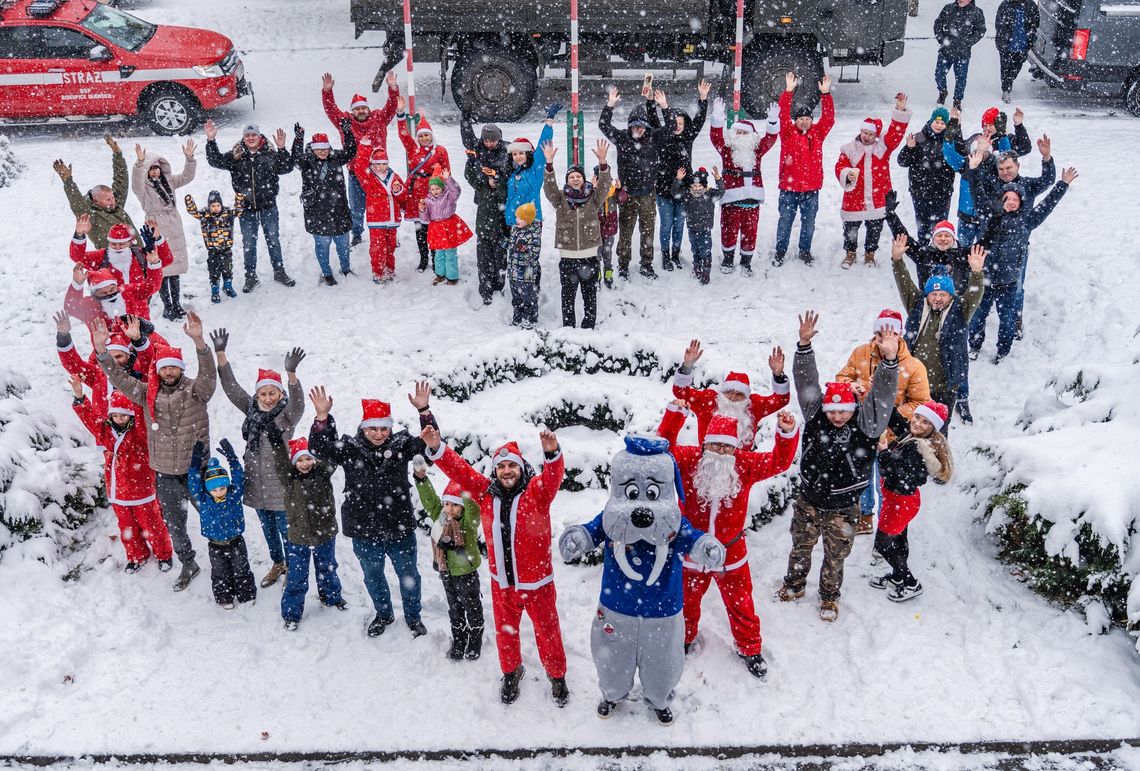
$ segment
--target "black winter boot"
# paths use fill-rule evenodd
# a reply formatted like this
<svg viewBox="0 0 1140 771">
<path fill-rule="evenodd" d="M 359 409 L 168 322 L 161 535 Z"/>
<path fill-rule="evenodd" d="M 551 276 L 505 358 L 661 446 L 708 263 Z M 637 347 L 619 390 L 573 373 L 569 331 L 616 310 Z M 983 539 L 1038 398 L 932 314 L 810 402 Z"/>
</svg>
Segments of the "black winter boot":
<svg viewBox="0 0 1140 771">
<path fill-rule="evenodd" d="M 256 274 L 254 272 L 246 275 L 242 292 L 247 294 L 252 292 L 259 286 L 260 282 Z"/>
<path fill-rule="evenodd" d="M 466 647 L 463 655 L 466 660 L 476 660 L 480 658 L 484 627 L 480 626 L 467 630 Z"/>
<path fill-rule="evenodd" d="M 394 622 L 394 618 L 385 618 L 378 613 L 369 625 L 367 631 L 368 637 L 377 637 L 384 633 L 385 629 Z"/>
<path fill-rule="evenodd" d="M 724 250 L 721 265 L 721 272 L 725 274 L 730 274 L 734 272 L 735 268 L 735 250 Z"/>
<path fill-rule="evenodd" d="M 556 706 L 560 708 L 565 707 L 569 699 L 569 692 L 565 677 L 556 678 L 550 677 L 552 697 Z"/>
<path fill-rule="evenodd" d="M 745 656 L 741 655 L 750 674 L 757 678 L 762 680 L 766 678 L 767 672 L 767 664 L 762 655 L 760 653 L 750 656 Z"/>
<path fill-rule="evenodd" d="M 168 278 L 164 278 L 160 285 L 159 296 L 163 306 L 162 317 L 168 320 L 173 320 L 169 289 Z"/>
<path fill-rule="evenodd" d="M 170 296 L 172 317 L 175 321 L 186 317 L 186 311 L 182 308 L 180 300 L 180 276 L 171 276 L 164 280 L 170 280 Z"/>
<path fill-rule="evenodd" d="M 463 659 L 467 644 L 467 634 L 466 630 L 452 627 L 452 633 L 453 635 L 451 645 L 447 654 L 447 658 L 453 661 L 458 661 Z"/>
<path fill-rule="evenodd" d="M 681 247 L 679 244 L 673 244 L 671 252 L 671 257 L 674 267 L 680 270 L 684 267 L 680 257 Z"/>
<path fill-rule="evenodd" d="M 519 695 L 519 688 L 521 680 L 525 672 L 525 667 L 520 664 L 514 671 L 504 674 L 501 681 L 500 700 L 505 705 L 513 704 L 517 699 Z"/>
</svg>

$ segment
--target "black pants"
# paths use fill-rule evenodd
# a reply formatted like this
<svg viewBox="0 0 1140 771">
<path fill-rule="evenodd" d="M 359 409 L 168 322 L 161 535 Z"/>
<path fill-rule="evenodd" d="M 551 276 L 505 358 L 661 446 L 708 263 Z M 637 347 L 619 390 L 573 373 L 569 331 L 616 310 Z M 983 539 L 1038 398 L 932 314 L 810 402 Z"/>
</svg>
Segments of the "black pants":
<svg viewBox="0 0 1140 771">
<path fill-rule="evenodd" d="M 428 245 L 427 234 L 428 228 L 427 224 L 417 222 L 415 226 L 415 234 L 420 260 L 418 269 L 422 271 L 426 270 L 429 265 L 434 265 L 434 253 L 429 249 Z"/>
<path fill-rule="evenodd" d="M 505 285 L 506 253 L 507 238 L 506 233 L 501 231 L 494 233 L 478 233 L 476 251 L 479 291 L 481 298 L 486 301 L 491 299 L 494 293 L 503 291 Z"/>
<path fill-rule="evenodd" d="M 232 281 L 233 260 L 232 248 L 223 249 L 208 249 L 207 266 L 211 285 L 217 285 L 221 280 Z"/>
<path fill-rule="evenodd" d="M 1006 92 L 1011 91 L 1013 83 L 1019 74 L 1027 58 L 1028 52 L 1018 52 L 999 50 L 999 65 L 1000 69 L 1001 91 Z"/>
<path fill-rule="evenodd" d="M 559 270 L 561 285 L 561 300 L 563 327 L 574 327 L 576 323 L 576 301 L 577 291 L 580 286 L 584 307 L 582 328 L 591 328 L 595 326 L 597 311 L 597 292 L 599 265 L 597 258 L 589 259 L 560 259 Z"/>
<path fill-rule="evenodd" d="M 866 229 L 864 241 L 864 248 L 866 252 L 877 252 L 885 219 L 875 219 L 862 221 L 844 222 L 843 227 L 844 250 L 849 251 L 856 251 L 858 244 L 858 233 L 860 225 L 865 225 Z"/>
<path fill-rule="evenodd" d="M 256 598 L 256 588 L 254 576 L 249 564 L 247 550 L 243 536 L 238 536 L 228 542 L 209 541 L 208 550 L 211 567 L 211 582 L 215 601 L 219 604 L 250 602 Z"/>
<path fill-rule="evenodd" d="M 156 492 L 164 521 L 170 534 L 174 551 L 183 565 L 194 563 L 196 554 L 188 533 L 187 523 L 188 515 L 187 506 L 188 502 L 197 508 L 187 489 L 187 475 L 172 475 L 156 473 Z"/>
<path fill-rule="evenodd" d="M 909 586 L 913 586 L 918 583 L 908 567 L 909 547 L 907 528 L 899 534 L 894 536 L 887 535 L 881 531 L 876 532 L 874 547 L 884 558 L 892 569 L 892 580 Z"/>
<path fill-rule="evenodd" d="M 958 396 L 958 388 L 954 388 L 946 391 L 931 391 L 931 399 L 946 406 L 948 411 L 948 417 L 941 430 L 944 436 L 948 436 L 948 432 Z"/>
<path fill-rule="evenodd" d="M 165 310 L 173 308 L 180 308 L 180 276 L 168 276 L 163 278 L 162 282 L 160 286 L 159 294 Z"/>
<path fill-rule="evenodd" d="M 466 651 L 480 652 L 484 626 L 484 618 L 479 577 L 477 570 L 461 576 L 452 576 L 446 573 L 440 573 L 448 605 L 449 618 L 453 636 L 457 642 L 462 642 Z"/>
</svg>

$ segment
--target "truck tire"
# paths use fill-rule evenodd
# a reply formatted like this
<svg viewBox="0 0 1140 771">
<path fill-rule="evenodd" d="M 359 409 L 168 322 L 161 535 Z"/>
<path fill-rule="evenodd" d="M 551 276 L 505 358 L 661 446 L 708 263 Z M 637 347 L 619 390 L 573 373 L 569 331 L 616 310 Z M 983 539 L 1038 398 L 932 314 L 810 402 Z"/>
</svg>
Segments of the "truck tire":
<svg viewBox="0 0 1140 771">
<path fill-rule="evenodd" d="M 1134 116 L 1140 117 L 1140 70 L 1132 75 L 1126 83 L 1123 90 L 1123 104 L 1125 109 Z"/>
<path fill-rule="evenodd" d="M 151 89 L 144 97 L 140 114 L 156 134 L 166 136 L 190 133 L 197 125 L 202 110 L 196 98 L 186 90 L 177 86 L 171 85 Z"/>
<path fill-rule="evenodd" d="M 522 53 L 499 47 L 482 46 L 463 50 L 454 66 L 451 82 L 453 97 L 457 105 L 476 121 L 516 122 L 523 118 L 532 106 L 537 94 L 537 71 Z"/>
<path fill-rule="evenodd" d="M 818 54 L 804 47 L 758 45 L 746 50 L 742 65 L 742 106 L 749 115 L 758 118 L 765 116 L 770 103 L 777 101 L 785 88 L 785 74 L 790 71 L 794 72 L 803 80 L 795 95 L 795 101 L 809 103 L 813 108 L 820 98 L 817 83 L 823 76 L 822 61 Z"/>
</svg>

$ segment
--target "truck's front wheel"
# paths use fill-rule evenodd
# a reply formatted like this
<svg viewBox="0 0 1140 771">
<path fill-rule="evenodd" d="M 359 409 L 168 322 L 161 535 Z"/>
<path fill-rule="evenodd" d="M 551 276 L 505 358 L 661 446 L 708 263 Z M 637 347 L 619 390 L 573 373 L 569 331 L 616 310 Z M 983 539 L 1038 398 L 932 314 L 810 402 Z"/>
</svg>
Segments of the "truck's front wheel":
<svg viewBox="0 0 1140 771">
<path fill-rule="evenodd" d="M 452 73 L 452 91 L 455 103 L 475 120 L 513 122 L 520 120 L 530 109 L 537 94 L 537 74 L 534 66 L 520 53 L 506 49 L 480 47 L 462 51 Z"/>
<path fill-rule="evenodd" d="M 746 51 L 742 65 L 742 105 L 749 116 L 758 117 L 766 115 L 770 103 L 777 101 L 785 88 L 785 74 L 790 71 L 800 77 L 802 82 L 796 93 L 796 99 L 811 103 L 813 107 L 818 100 L 818 81 L 823 77 L 823 65 L 819 55 L 804 46 L 756 46 Z"/>
</svg>

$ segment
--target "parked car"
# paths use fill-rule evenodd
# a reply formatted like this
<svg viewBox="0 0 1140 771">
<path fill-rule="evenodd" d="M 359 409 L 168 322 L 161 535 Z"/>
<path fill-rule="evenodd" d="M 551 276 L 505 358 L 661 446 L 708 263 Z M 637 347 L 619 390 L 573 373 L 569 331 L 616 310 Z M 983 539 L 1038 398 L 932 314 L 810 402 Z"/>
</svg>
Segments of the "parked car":
<svg viewBox="0 0 1140 771">
<path fill-rule="evenodd" d="M 0 5 L 0 124 L 35 124 L 116 121 L 139 115 L 157 134 L 170 135 L 191 132 L 199 122 L 203 113 L 253 92 L 233 43 L 225 36 L 208 30 L 152 24 L 111 6 L 91 0 L 1 0 Z"/>
</svg>

